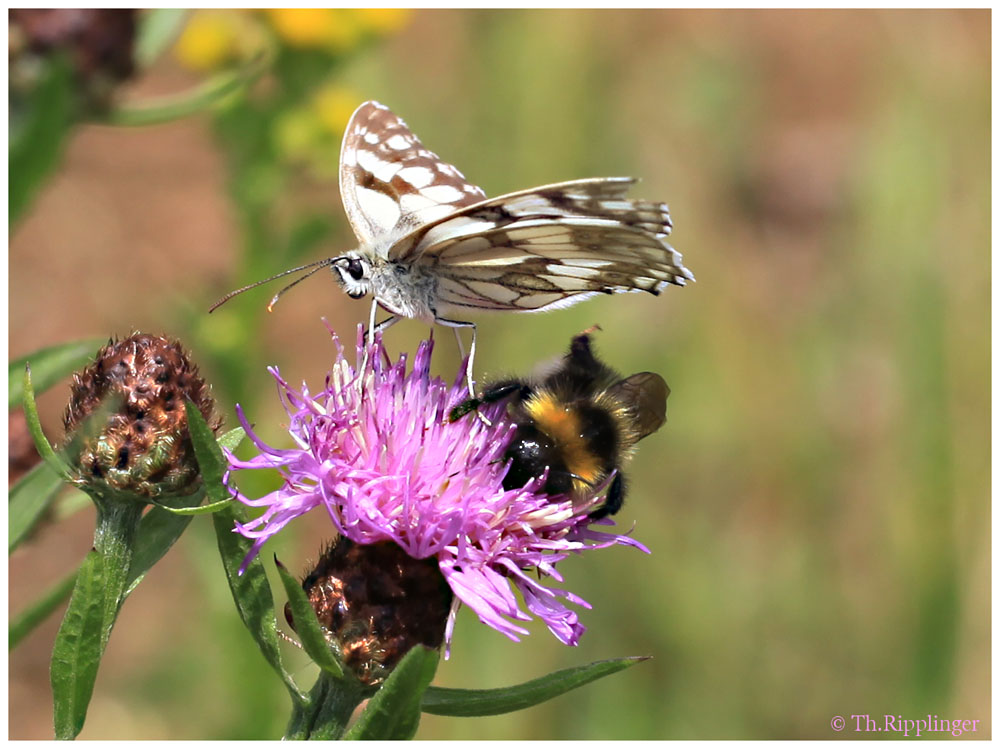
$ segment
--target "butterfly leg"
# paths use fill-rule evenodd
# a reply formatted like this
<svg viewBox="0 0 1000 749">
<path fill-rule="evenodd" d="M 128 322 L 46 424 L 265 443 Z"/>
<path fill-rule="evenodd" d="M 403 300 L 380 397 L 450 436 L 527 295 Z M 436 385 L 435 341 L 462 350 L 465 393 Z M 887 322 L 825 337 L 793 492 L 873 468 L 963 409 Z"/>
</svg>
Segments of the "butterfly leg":
<svg viewBox="0 0 1000 749">
<path fill-rule="evenodd" d="M 449 320 L 444 318 L 436 317 L 435 323 L 446 327 L 450 327 L 456 330 L 456 336 L 459 328 L 472 328 L 472 337 L 466 373 L 467 377 L 467 385 L 470 398 L 475 399 L 476 397 L 472 373 L 473 373 L 476 348 L 477 329 L 475 323 L 460 321 Z M 492 424 L 482 413 L 476 410 L 477 417 L 488 426 L 492 426 Z"/>
<path fill-rule="evenodd" d="M 360 390 L 368 363 L 371 347 L 374 341 L 376 333 L 382 333 L 401 319 L 397 315 L 392 315 L 376 325 L 375 320 L 377 308 L 377 302 L 373 301 L 369 321 L 369 325 L 365 337 L 365 343 L 361 369 L 358 378 L 359 388 Z"/>
</svg>

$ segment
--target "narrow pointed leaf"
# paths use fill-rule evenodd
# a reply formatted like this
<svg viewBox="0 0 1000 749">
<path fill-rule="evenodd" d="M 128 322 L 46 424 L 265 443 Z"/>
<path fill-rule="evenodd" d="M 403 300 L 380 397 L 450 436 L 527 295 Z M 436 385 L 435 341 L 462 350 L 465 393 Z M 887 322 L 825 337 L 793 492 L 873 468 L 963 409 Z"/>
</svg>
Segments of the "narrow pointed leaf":
<svg viewBox="0 0 1000 749">
<path fill-rule="evenodd" d="M 343 677 L 343 669 L 331 650 L 331 646 L 324 636 L 316 615 L 301 585 L 275 557 L 277 569 L 287 595 L 295 624 L 295 630 L 305 651 L 322 670 L 339 679 Z"/>
<path fill-rule="evenodd" d="M 403 658 L 383 685 L 370 700 L 366 708 L 355 725 L 346 735 L 345 739 L 364 740 L 404 740 L 412 738 L 418 728 L 421 710 L 421 699 L 435 674 L 439 658 L 439 651 L 416 645 Z"/>
<path fill-rule="evenodd" d="M 156 506 L 147 511 L 140 522 L 136 546 L 129 571 L 129 578 L 123 597 L 127 597 L 133 592 L 150 568 L 163 557 L 189 525 L 192 517 L 176 515 L 164 506 Z M 204 491 L 200 489 L 191 495 L 171 501 L 181 506 L 197 506 L 203 499 Z"/>
<path fill-rule="evenodd" d="M 10 362 L 8 366 L 8 407 L 11 409 L 21 405 L 24 395 L 22 374 L 30 361 L 32 373 L 32 381 L 36 393 L 41 394 L 56 384 L 65 377 L 87 365 L 105 341 L 101 339 L 88 339 L 64 343 L 44 348 Z"/>
<path fill-rule="evenodd" d="M 8 212 L 9 230 L 13 228 L 33 199 L 45 180 L 58 166 L 72 117 L 72 71 L 68 60 L 63 56 L 49 58 L 43 64 L 40 79 L 29 97 L 24 102 L 12 102 L 10 121 L 8 175 Z"/>
<path fill-rule="evenodd" d="M 129 586 L 131 567 L 136 548 L 144 508 L 143 504 L 132 499 L 124 501 L 120 499 L 104 500 L 97 503 L 97 520 L 93 547 L 102 557 L 103 564 L 104 614 L 103 638 L 106 646 Z"/>
<path fill-rule="evenodd" d="M 274 601 L 263 565 L 258 556 L 249 562 L 243 574 L 239 575 L 239 569 L 252 544 L 250 540 L 234 532 L 235 522 L 247 522 L 246 508 L 241 503 L 231 503 L 226 507 L 212 515 L 220 555 L 239 615 L 267 661 L 283 681 L 294 703 L 302 704 L 307 698 L 284 668 L 278 644 L 277 627 L 274 612 Z"/>
<path fill-rule="evenodd" d="M 46 438 L 39 419 L 32 383 L 31 366 L 26 364 L 23 376 L 23 401 L 26 420 L 29 431 L 39 454 L 52 470 L 66 480 L 69 475 L 69 469 L 67 465 L 55 452 Z"/>
<path fill-rule="evenodd" d="M 473 690 L 430 687 L 424 695 L 422 710 L 431 714 L 455 717 L 476 717 L 501 714 L 531 707 L 558 696 L 598 679 L 629 667 L 648 658 L 646 657 L 631 657 L 595 662 L 587 665 L 554 672 L 543 677 L 511 687 L 493 689 Z"/>
<path fill-rule="evenodd" d="M 235 450 L 246 436 L 245 430 L 241 427 L 236 427 L 219 437 L 217 441 L 219 446 L 231 451 Z"/>
<path fill-rule="evenodd" d="M 103 558 L 95 551 L 90 551 L 82 565 L 65 615 L 53 648 L 50 675 L 54 704 L 54 725 L 56 739 L 71 739 L 76 737 L 82 728 L 93 689 L 103 648 L 104 608 L 104 581 Z"/>
<path fill-rule="evenodd" d="M 189 517 L 212 514 L 222 509 L 231 503 L 233 499 L 228 499 L 204 505 L 188 507 L 171 507 L 164 504 L 157 507 L 170 514 L 185 517 Z"/>
<path fill-rule="evenodd" d="M 43 462 L 36 465 L 13 486 L 9 493 L 8 520 L 8 547 L 10 553 L 25 539 L 45 512 L 52 504 L 64 484 L 63 478 L 56 473 L 48 463 Z"/>
<path fill-rule="evenodd" d="M 9 622 L 8 634 L 9 640 L 9 650 L 13 650 L 18 644 L 40 624 L 48 618 L 69 596 L 73 589 L 78 575 L 77 570 L 72 573 L 43 593 L 41 597 L 19 613 L 16 617 Z"/>
<path fill-rule="evenodd" d="M 185 405 L 189 432 L 207 495 L 212 503 L 231 499 L 231 495 L 224 487 L 223 478 L 227 465 L 217 439 L 198 408 L 190 399 L 185 399 Z"/>
</svg>

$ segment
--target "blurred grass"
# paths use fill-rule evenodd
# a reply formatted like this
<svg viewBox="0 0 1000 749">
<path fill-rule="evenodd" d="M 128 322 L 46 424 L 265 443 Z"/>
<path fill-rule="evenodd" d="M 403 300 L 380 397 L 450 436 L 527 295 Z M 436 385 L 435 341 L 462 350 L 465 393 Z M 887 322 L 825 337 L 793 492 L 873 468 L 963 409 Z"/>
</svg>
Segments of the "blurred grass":
<svg viewBox="0 0 1000 749">
<path fill-rule="evenodd" d="M 599 350 L 622 372 L 660 371 L 672 388 L 666 428 L 643 443 L 628 473 L 633 488 L 619 521 L 654 552 L 612 549 L 565 562 L 566 586 L 595 606 L 581 615 L 589 630 L 577 650 L 560 646 L 542 627 L 516 645 L 461 613 L 451 658 L 437 673 L 441 686 L 497 687 L 600 658 L 650 654 L 655 659 L 530 711 L 473 721 L 425 716 L 418 736 L 425 739 L 526 739 L 831 738 L 830 717 L 858 713 L 981 719 L 980 739 L 990 735 L 989 503 L 990 97 L 988 12 L 421 11 L 407 29 L 344 68 L 344 83 L 393 107 L 429 146 L 492 194 L 575 177 L 627 174 L 643 177 L 636 194 L 669 201 L 675 221 L 674 241 L 699 282 L 656 298 L 599 299 L 550 315 L 481 317 L 478 376 L 524 372 L 561 351 L 572 334 L 600 322 Z M 116 634 L 151 632 L 158 646 L 118 643 L 121 671 L 103 673 L 83 737 L 256 738 L 280 735 L 288 702 L 235 617 L 207 524 L 196 522 L 167 563 L 155 569 L 125 610 Z M 46 231 L 36 224 L 13 236 L 11 252 L 11 355 L 48 342 L 21 337 L 23 315 L 67 316 L 64 338 L 172 318 L 207 350 L 220 345 L 318 386 L 332 353 L 318 316 L 324 313 L 346 341 L 368 308 L 342 298 L 328 279 L 312 279 L 267 317 L 257 314 L 273 290 L 242 300 L 234 313 L 207 321 L 200 312 L 233 282 L 216 272 L 184 293 L 190 314 L 110 305 L 83 321 L 71 311 L 40 307 L 25 279 L 38 270 L 24 256 Z M 231 414 L 232 394 L 240 392 L 265 439 L 280 439 L 280 412 L 264 375 L 207 366 Z M 11 706 L 37 675 L 52 640 L 41 632 L 11 657 Z M 273 549 L 293 569 L 305 568 L 329 530 L 320 516 Z M 11 738 L 46 736 L 38 712 L 11 710 Z M 459 360 L 451 335 L 438 330 L 435 368 L 450 380 Z M 352 244 L 333 190 L 328 201 L 337 231 L 314 255 Z M 415 322 L 392 329 L 389 346 L 411 351 L 427 329 Z M 163 607 L 187 615 L 156 620 Z"/>
</svg>

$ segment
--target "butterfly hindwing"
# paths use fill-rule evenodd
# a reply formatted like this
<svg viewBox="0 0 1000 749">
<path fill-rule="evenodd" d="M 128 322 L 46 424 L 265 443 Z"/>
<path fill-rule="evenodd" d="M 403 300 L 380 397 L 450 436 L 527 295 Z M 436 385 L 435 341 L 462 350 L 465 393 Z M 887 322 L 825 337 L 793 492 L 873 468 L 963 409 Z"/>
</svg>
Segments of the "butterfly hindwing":
<svg viewBox="0 0 1000 749">
<path fill-rule="evenodd" d="M 638 291 L 657 293 L 668 283 L 682 285 L 693 277 L 682 264 L 680 255 L 665 241 L 672 224 L 665 204 L 625 198 L 626 191 L 636 181 L 628 177 L 581 180 L 540 187 L 486 200 L 421 227 L 396 245 L 390 256 L 397 261 L 422 264 L 433 269 L 439 280 L 438 291 L 441 303 L 455 306 L 503 310 L 540 310 L 575 303 L 593 294 Z"/>
</svg>

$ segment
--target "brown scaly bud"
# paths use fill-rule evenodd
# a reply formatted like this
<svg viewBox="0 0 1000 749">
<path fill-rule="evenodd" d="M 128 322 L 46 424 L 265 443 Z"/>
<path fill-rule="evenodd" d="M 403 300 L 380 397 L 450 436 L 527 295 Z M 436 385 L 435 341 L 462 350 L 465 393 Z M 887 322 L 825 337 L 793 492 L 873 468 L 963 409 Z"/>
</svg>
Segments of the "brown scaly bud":
<svg viewBox="0 0 1000 749">
<path fill-rule="evenodd" d="M 68 457 L 78 470 L 78 481 L 85 486 L 104 487 L 150 499 L 167 496 L 189 494 L 199 486 L 200 476 L 187 428 L 185 398 L 193 401 L 214 431 L 219 429 L 221 420 L 213 414 L 213 402 L 209 390 L 179 343 L 159 336 L 136 333 L 121 341 L 111 341 L 99 351 L 94 362 L 73 377 L 70 400 L 64 416 Z"/>
<path fill-rule="evenodd" d="M 363 684 L 374 687 L 382 683 L 405 654 L 417 644 L 439 649 L 443 641 L 453 595 L 434 558 L 416 560 L 391 541 L 360 546 L 346 537 L 341 537 L 324 552 L 316 567 L 305 577 L 302 584 L 315 611 L 324 634 L 339 654 L 342 661 Z M 290 609 L 286 603 L 285 616 L 294 630 L 294 624 Z"/>
<path fill-rule="evenodd" d="M 106 106 L 112 89 L 119 83 L 132 76 L 135 68 L 133 50 L 136 32 L 137 11 L 132 9 L 29 9 L 9 9 L 9 40 L 10 86 L 13 91 L 31 87 L 38 62 L 59 53 L 65 54 L 69 59 L 78 85 L 77 90 L 85 95 L 87 103 L 101 107 Z"/>
</svg>

